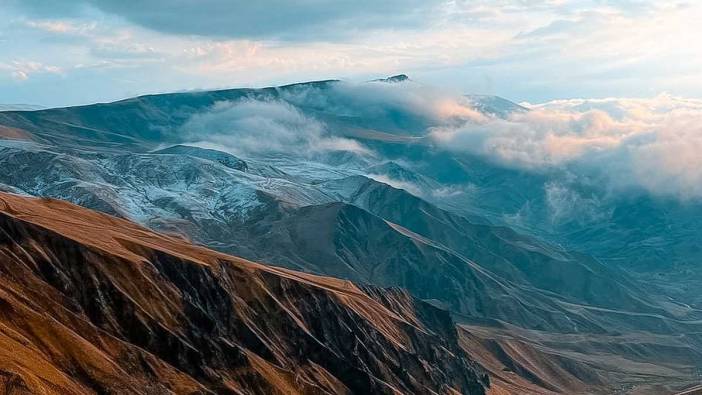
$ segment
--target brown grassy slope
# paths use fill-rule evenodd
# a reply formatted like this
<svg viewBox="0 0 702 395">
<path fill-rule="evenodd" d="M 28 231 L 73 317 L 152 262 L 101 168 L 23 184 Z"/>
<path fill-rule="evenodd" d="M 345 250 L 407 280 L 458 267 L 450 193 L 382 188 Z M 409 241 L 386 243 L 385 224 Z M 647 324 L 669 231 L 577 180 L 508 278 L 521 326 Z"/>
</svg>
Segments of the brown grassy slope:
<svg viewBox="0 0 702 395">
<path fill-rule="evenodd" d="M 402 291 L 359 287 L 349 282 L 269 267 L 185 243 L 180 239 L 154 233 L 135 224 L 59 201 L 0 194 L 0 389 L 10 393 L 151 393 L 286 393 L 482 393 L 487 380 L 479 368 L 459 347 L 455 328 L 447 313 L 415 300 Z"/>
</svg>

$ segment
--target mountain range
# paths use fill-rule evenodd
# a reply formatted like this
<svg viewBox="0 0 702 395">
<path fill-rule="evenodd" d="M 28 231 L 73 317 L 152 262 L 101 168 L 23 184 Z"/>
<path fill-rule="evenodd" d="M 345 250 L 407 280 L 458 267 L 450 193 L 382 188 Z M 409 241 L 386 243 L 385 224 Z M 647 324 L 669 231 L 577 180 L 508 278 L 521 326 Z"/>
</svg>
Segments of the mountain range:
<svg viewBox="0 0 702 395">
<path fill-rule="evenodd" d="M 412 80 L 398 76 L 359 85 L 323 81 L 260 89 L 244 89 L 152 95 L 110 103 L 45 110 L 0 112 L 0 190 L 6 191 L 6 235 L 22 234 L 25 239 L 5 242 L 7 251 L 27 251 L 28 257 L 12 258 L 41 288 L 62 294 L 62 305 L 90 322 L 90 329 L 70 328 L 76 334 L 98 330 L 152 353 L 162 366 L 128 384 L 66 368 L 66 354 L 41 354 L 42 360 L 61 373 L 68 392 L 105 388 L 137 388 L 139 383 L 170 382 L 168 389 L 182 394 L 186 386 L 220 393 L 229 385 L 243 392 L 295 386 L 302 392 L 383 392 L 392 387 L 403 393 L 504 391 L 514 393 L 665 393 L 694 383 L 702 366 L 702 300 L 697 290 L 701 204 L 657 198 L 638 191 L 612 196 L 594 180 L 572 182 L 563 171 L 533 172 L 508 168 L 475 154 L 445 150 L 429 137 L 442 121 L 420 101 Z M 496 96 L 465 95 L 465 108 L 482 116 L 504 118 L 529 109 Z M 579 196 L 578 204 L 593 204 L 598 211 L 553 212 L 553 192 Z M 220 274 L 227 266 L 251 274 L 249 290 L 233 289 Z M 119 317 L 113 309 L 131 303 L 160 311 L 125 310 L 150 318 L 138 328 L 126 324 L 137 316 Z M 115 347 L 100 363 L 132 370 L 139 353 L 123 346 L 129 362 L 116 361 Z M 244 313 L 274 317 L 280 327 L 251 329 Z M 347 361 L 303 360 L 298 352 L 351 356 Z M 159 295 L 133 295 L 125 286 L 146 274 L 143 285 Z M 127 257 L 125 267 L 140 273 L 107 274 L 114 260 Z M 113 219 L 60 202 L 25 198 L 21 195 L 59 199 L 122 219 Z M 207 257 L 234 256 L 232 264 L 196 265 Z M 18 379 L 27 389 L 44 378 L 19 374 Z M 93 239 L 87 229 L 110 229 L 108 240 Z M 85 294 L 113 295 L 116 290 L 127 296 L 99 299 L 96 307 Z M 83 269 L 64 266 L 73 258 L 68 249 L 88 265 Z M 348 326 L 364 338 L 334 338 Z M 170 326 L 174 317 L 187 317 L 188 325 L 175 331 Z M 360 299 L 349 302 L 335 292 L 345 287 Z M 209 351 L 203 355 L 187 355 L 194 341 Z M 47 239 L 46 232 L 71 241 L 72 247 Z M 225 347 L 239 350 L 235 361 L 226 360 Z M 266 301 L 247 299 L 240 294 L 268 294 Z M 339 348 L 357 342 L 366 354 Z M 419 351 L 446 350 L 446 355 L 423 356 Z M 188 300 L 194 307 L 180 303 L 169 312 L 170 300 Z M 183 354 L 165 349 L 182 340 Z M 20 276 L 6 286 L 27 288 Z M 60 224 L 73 219 L 84 232 Z M 354 311 L 368 302 L 378 311 Z M 97 243 L 110 244 L 93 258 Z M 148 332 L 148 348 L 136 339 Z M 14 206 L 23 207 L 24 215 L 11 214 Z M 252 377 L 236 376 L 246 366 Z M 22 216 L 41 217 L 28 225 Z M 199 359 L 209 370 L 196 372 Z M 295 343 L 311 350 L 293 352 Z M 42 266 L 32 267 L 39 258 L 49 260 Z M 189 246 L 190 241 L 219 252 Z M 411 372 L 409 378 L 398 372 L 398 366 Z M 313 351 L 319 344 L 334 352 Z M 246 324 L 232 322 L 231 311 Z M 241 302 L 221 307 L 222 300 Z M 262 347 L 260 338 L 275 339 Z M 314 322 L 323 327 L 306 330 Z"/>
</svg>

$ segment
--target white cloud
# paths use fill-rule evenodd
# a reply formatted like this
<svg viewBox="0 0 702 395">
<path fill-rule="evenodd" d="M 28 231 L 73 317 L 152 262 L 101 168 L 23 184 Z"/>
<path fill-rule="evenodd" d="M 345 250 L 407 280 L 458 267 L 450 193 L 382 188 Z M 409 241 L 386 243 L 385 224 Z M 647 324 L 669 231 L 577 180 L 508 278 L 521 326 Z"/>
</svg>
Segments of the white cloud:
<svg viewBox="0 0 702 395">
<path fill-rule="evenodd" d="M 394 179 L 386 175 L 382 174 L 368 174 L 367 177 L 379 182 L 386 184 L 394 188 L 404 190 L 415 196 L 422 197 L 423 193 L 420 187 L 415 184 L 411 182 L 400 180 Z"/>
<path fill-rule="evenodd" d="M 467 185 L 455 186 L 448 186 L 440 187 L 436 189 L 432 190 L 432 196 L 440 199 L 451 198 L 464 195 L 470 195 L 475 193 L 480 189 L 473 184 L 465 184 Z"/>
<path fill-rule="evenodd" d="M 366 156 L 370 152 L 357 142 L 353 140 L 331 136 L 322 122 L 306 116 L 293 106 L 281 101 L 244 99 L 239 101 L 217 103 L 206 112 L 194 115 L 183 125 L 182 131 L 191 142 L 199 144 L 208 143 L 225 147 L 233 153 L 245 156 L 275 153 L 283 153 L 305 157 L 331 151 L 347 151 Z"/>
<path fill-rule="evenodd" d="M 67 20 L 29 20 L 25 22 L 28 27 L 41 30 L 47 32 L 57 34 L 85 35 L 97 28 L 97 22 L 79 22 Z"/>
<path fill-rule="evenodd" d="M 410 81 L 395 83 L 376 82 L 360 83 L 351 83 L 342 81 L 329 86 L 315 88 L 305 87 L 299 89 L 282 92 L 282 97 L 287 101 L 300 106 L 316 108 L 335 115 L 340 116 L 374 119 L 386 117 L 412 117 L 423 123 L 429 124 L 462 122 L 466 120 L 481 121 L 488 120 L 483 114 L 475 110 L 471 104 L 471 100 L 459 94 Z"/>
<path fill-rule="evenodd" d="M 597 196 L 584 196 L 575 189 L 564 182 L 555 181 L 545 184 L 544 188 L 546 205 L 548 211 L 548 217 L 552 225 L 559 225 L 563 223 L 574 221 L 581 225 L 601 221 L 607 218 L 612 214 L 611 210 L 603 209 L 604 205 Z"/>
<path fill-rule="evenodd" d="M 451 150 L 465 151 L 492 159 L 506 166 L 530 169 L 535 171 L 567 167 L 575 171 L 595 170 L 607 176 L 615 186 L 639 186 L 657 194 L 677 196 L 683 198 L 702 198 L 702 101 L 661 95 L 651 99 L 560 100 L 532 106 L 532 110 L 525 113 L 517 113 L 505 120 L 493 118 L 482 122 L 469 121 L 460 126 L 441 126 L 432 129 L 431 136 L 437 143 Z"/>
<path fill-rule="evenodd" d="M 44 64 L 39 62 L 33 61 L 16 60 L 9 63 L 0 63 L 0 71 L 7 71 L 12 78 L 18 81 L 24 81 L 29 79 L 31 75 L 39 73 L 60 74 L 62 73 L 62 69 L 56 66 Z"/>
</svg>

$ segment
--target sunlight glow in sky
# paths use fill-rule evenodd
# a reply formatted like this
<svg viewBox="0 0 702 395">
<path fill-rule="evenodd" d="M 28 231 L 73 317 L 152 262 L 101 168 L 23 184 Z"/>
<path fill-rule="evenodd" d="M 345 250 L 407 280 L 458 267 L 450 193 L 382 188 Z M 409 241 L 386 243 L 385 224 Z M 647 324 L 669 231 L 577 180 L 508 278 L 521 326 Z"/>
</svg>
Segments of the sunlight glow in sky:
<svg viewBox="0 0 702 395">
<path fill-rule="evenodd" d="M 496 94 L 515 101 L 542 102 L 558 98 L 655 97 L 661 93 L 702 99 L 702 2 L 561 0 L 439 1 L 338 1 L 308 0 L 296 2 L 265 0 L 255 2 L 215 0 L 146 0 L 135 3 L 115 0 L 0 0 L 0 104 L 23 103 L 53 106 L 109 101 L 142 94 L 195 89 L 263 86 L 330 78 L 360 81 L 404 72 L 417 81 L 467 93 Z"/>
</svg>

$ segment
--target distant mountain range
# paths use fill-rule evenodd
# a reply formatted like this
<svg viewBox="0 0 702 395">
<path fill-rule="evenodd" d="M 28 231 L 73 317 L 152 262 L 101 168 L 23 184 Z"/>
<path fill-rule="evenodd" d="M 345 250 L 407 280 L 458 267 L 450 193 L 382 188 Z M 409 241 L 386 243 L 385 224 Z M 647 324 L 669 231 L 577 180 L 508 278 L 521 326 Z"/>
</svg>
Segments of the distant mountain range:
<svg viewBox="0 0 702 395">
<path fill-rule="evenodd" d="M 694 286 L 702 274 L 696 242 L 702 234 L 702 205 L 657 199 L 640 192 L 610 197 L 596 182 L 574 185 L 559 171 L 535 173 L 505 168 L 482 157 L 441 149 L 427 135 L 438 124 L 433 114 L 416 102 L 415 91 L 401 91 L 411 80 L 397 76 L 356 86 L 336 81 L 321 81 L 270 88 L 151 95 L 112 103 L 27 112 L 1 112 L 0 120 L 0 190 L 21 194 L 57 198 L 136 222 L 147 227 L 233 255 L 299 271 L 350 280 L 363 289 L 406 289 L 412 297 L 449 312 L 460 325 L 458 340 L 470 356 L 485 366 L 495 385 L 515 393 L 561 393 L 629 391 L 656 393 L 693 383 L 702 361 L 702 299 Z M 496 96 L 466 95 L 465 105 L 485 116 L 505 118 L 528 109 Z M 556 218 L 551 211 L 550 188 L 564 188 L 596 206 L 603 216 L 578 210 Z"/>
</svg>

